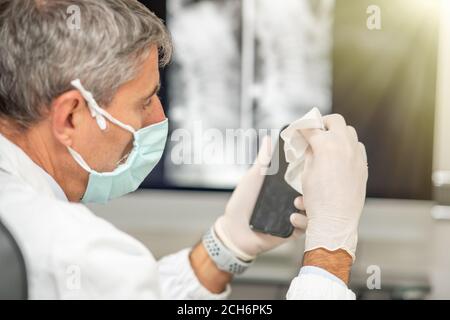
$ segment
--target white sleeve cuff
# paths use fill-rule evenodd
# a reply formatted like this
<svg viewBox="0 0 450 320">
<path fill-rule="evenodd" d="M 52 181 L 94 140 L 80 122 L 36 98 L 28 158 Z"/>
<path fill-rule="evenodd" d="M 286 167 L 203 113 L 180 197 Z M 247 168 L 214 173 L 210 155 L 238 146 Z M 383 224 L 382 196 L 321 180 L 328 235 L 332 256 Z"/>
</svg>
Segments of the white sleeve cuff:
<svg viewBox="0 0 450 320">
<path fill-rule="evenodd" d="M 297 277 L 292 280 L 291 284 L 286 297 L 290 300 L 355 300 L 356 298 L 355 294 L 350 290 L 347 287 L 343 281 L 325 270 L 317 267 L 308 266 L 306 267 L 302 267 Z"/>
<path fill-rule="evenodd" d="M 181 299 L 204 300 L 222 300 L 227 298 L 231 292 L 231 288 L 228 284 L 225 291 L 219 294 L 212 293 L 207 289 L 201 285 L 192 268 L 190 263 L 189 256 L 191 248 L 189 248 L 163 258 L 158 262 L 159 278 L 163 299 L 172 299 L 177 300 Z"/>
<path fill-rule="evenodd" d="M 341 285 L 347 289 L 347 285 L 339 278 L 324 269 L 318 267 L 312 266 L 305 266 L 300 269 L 299 276 L 304 275 L 312 274 L 314 275 L 318 275 L 329 279 Z"/>
</svg>

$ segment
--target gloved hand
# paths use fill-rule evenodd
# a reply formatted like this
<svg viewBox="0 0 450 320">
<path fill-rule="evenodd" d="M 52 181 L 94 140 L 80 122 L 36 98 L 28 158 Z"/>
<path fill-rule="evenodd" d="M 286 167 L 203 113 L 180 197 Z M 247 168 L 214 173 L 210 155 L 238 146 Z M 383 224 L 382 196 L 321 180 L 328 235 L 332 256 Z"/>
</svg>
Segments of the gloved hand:
<svg viewBox="0 0 450 320">
<path fill-rule="evenodd" d="M 346 250 L 354 260 L 358 236 L 357 231 L 360 217 L 364 205 L 368 175 L 367 157 L 364 145 L 358 141 L 358 137 L 354 128 L 346 125 L 344 118 L 338 114 L 323 117 L 327 131 L 316 129 L 305 129 L 300 131 L 309 143 L 302 180 L 303 190 L 303 199 L 297 199 L 296 204 L 297 208 L 306 210 L 308 227 L 306 232 L 305 251 L 309 251 L 318 248 L 324 248 L 331 251 L 342 249 Z"/>
<path fill-rule="evenodd" d="M 247 261 L 253 260 L 259 254 L 276 247 L 302 234 L 306 226 L 306 216 L 295 212 L 291 217 L 291 221 L 295 227 L 293 235 L 289 238 L 282 238 L 253 231 L 249 226 L 249 222 L 260 190 L 264 179 L 264 175 L 267 169 L 271 159 L 271 144 L 270 140 L 267 136 L 263 141 L 255 163 L 252 167 L 243 177 L 234 191 L 226 207 L 224 216 L 219 217 L 214 226 L 214 230 L 219 238 L 227 248 L 231 250 L 236 256 L 242 260 Z"/>
</svg>

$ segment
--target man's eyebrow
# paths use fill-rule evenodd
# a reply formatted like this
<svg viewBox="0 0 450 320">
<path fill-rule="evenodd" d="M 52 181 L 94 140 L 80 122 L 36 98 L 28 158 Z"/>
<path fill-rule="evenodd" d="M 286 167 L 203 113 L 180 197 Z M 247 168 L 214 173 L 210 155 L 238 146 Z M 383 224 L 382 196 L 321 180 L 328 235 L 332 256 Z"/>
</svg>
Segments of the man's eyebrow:
<svg viewBox="0 0 450 320">
<path fill-rule="evenodd" d="M 149 99 L 159 92 L 161 88 L 161 83 L 160 81 L 156 87 L 155 85 L 155 87 L 151 93 L 151 94 L 148 95 L 141 100 L 144 101 L 145 101 Z"/>
</svg>

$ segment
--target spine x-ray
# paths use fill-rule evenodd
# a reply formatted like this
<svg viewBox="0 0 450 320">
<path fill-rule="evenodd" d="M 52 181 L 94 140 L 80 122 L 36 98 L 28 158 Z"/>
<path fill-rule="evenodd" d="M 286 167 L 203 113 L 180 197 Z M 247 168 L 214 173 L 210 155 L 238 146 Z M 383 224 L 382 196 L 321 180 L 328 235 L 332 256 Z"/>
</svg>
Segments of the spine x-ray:
<svg viewBox="0 0 450 320">
<path fill-rule="evenodd" d="M 233 133 L 237 130 L 255 129 L 259 131 L 266 129 L 279 129 L 300 117 L 313 107 L 318 107 L 324 114 L 331 111 L 331 56 L 334 0 L 167 0 L 168 13 L 167 22 L 174 41 L 174 59 L 168 71 L 170 116 L 173 129 L 165 162 L 166 179 L 173 185 L 213 188 L 232 188 L 250 164 L 236 161 L 234 157 L 238 152 L 239 143 L 229 143 L 225 138 L 227 130 Z M 242 143 L 257 145 L 258 139 L 250 135 Z M 189 139 L 184 136 L 186 132 L 190 132 Z M 246 156 L 251 158 L 255 156 L 254 152 Z"/>
</svg>

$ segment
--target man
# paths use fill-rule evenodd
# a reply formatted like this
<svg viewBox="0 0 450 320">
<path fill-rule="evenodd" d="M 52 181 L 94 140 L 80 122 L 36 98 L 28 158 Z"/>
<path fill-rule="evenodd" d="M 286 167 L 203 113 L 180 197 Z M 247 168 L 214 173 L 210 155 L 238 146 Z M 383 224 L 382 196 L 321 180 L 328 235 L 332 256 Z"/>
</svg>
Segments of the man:
<svg viewBox="0 0 450 320">
<path fill-rule="evenodd" d="M 170 38 L 162 22 L 135 0 L 19 0 L 0 0 L 0 217 L 16 237 L 24 254 L 27 265 L 30 299 L 104 298 L 181 299 L 225 299 L 231 290 L 229 284 L 234 274 L 243 272 L 259 254 L 289 240 L 253 232 L 247 225 L 263 178 L 264 154 L 241 181 L 230 199 L 225 211 L 199 244 L 156 262 L 151 253 L 140 243 L 94 215 L 84 206 L 76 202 L 104 202 L 135 190 L 161 157 L 167 133 L 167 121 L 157 95 L 160 80 L 159 67 L 169 62 L 171 51 Z M 310 144 L 303 181 L 304 197 L 296 200 L 296 207 L 307 210 L 307 217 L 295 213 L 291 218 L 297 236 L 308 223 L 304 261 L 299 276 L 294 279 L 287 297 L 291 299 L 326 298 L 352 299 L 354 295 L 346 286 L 356 247 L 358 221 L 364 204 L 367 169 L 364 147 L 359 143 L 355 130 L 347 126 L 342 116 L 332 115 L 324 118 L 328 131 L 306 130 L 302 133 Z M 80 29 L 68 27 L 66 19 L 67 8 L 76 4 L 82 16 Z M 79 282 L 70 282 L 73 271 L 80 276 Z"/>
</svg>

